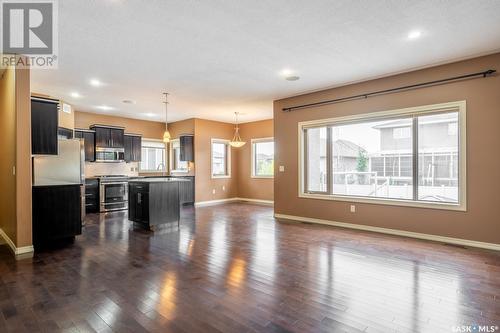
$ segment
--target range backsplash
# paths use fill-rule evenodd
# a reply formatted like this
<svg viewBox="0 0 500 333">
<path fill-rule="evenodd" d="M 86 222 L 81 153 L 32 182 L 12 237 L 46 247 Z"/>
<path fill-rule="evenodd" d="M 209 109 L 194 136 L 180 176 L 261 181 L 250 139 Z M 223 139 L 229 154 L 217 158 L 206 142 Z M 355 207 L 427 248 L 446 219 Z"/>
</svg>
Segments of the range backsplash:
<svg viewBox="0 0 500 333">
<path fill-rule="evenodd" d="M 85 177 L 89 178 L 90 177 L 105 175 L 117 175 L 138 176 L 139 162 L 124 163 L 126 162 L 114 163 L 105 163 L 85 162 Z"/>
</svg>

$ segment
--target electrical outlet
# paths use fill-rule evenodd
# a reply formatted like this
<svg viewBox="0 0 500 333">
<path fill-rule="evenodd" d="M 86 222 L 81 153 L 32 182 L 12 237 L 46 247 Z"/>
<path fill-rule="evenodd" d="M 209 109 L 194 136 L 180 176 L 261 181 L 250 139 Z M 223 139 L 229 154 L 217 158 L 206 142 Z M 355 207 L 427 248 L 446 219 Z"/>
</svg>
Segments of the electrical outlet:
<svg viewBox="0 0 500 333">
<path fill-rule="evenodd" d="M 279 167 L 279 172 L 284 172 L 285 170 L 285 166 L 281 165 Z"/>
<path fill-rule="evenodd" d="M 216 194 L 216 190 L 214 188 L 212 191 L 212 194 Z"/>
<path fill-rule="evenodd" d="M 356 206 L 354 205 L 350 205 L 350 211 L 351 213 L 355 213 L 356 211 Z"/>
<path fill-rule="evenodd" d="M 223 184 L 222 189 L 224 191 L 226 191 L 226 188 Z"/>
<path fill-rule="evenodd" d="M 15 177 L 16 173 L 16 168 L 14 165 L 12 169 L 12 173 Z"/>
</svg>

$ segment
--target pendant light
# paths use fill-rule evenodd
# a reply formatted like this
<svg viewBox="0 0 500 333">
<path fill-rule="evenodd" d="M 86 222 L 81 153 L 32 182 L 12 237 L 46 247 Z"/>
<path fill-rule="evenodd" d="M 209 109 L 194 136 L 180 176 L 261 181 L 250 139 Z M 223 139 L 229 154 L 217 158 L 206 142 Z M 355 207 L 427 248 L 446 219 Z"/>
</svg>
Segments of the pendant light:
<svg viewBox="0 0 500 333">
<path fill-rule="evenodd" d="M 234 135 L 232 139 L 229 143 L 232 147 L 238 148 L 243 146 L 247 143 L 243 141 L 242 141 L 241 137 L 239 133 L 238 118 L 238 112 L 235 112 L 236 126 Z"/>
<path fill-rule="evenodd" d="M 169 143 L 170 141 L 170 134 L 168 130 L 168 97 L 169 93 L 163 93 L 165 96 L 165 131 L 163 136 L 163 140 L 165 143 Z"/>
</svg>

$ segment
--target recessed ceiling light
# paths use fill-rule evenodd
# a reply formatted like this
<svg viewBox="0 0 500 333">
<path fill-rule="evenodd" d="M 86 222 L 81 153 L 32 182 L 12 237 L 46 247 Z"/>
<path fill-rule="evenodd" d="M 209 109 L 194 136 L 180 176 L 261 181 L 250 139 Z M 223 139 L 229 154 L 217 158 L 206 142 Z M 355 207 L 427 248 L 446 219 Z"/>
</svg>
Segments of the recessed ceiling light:
<svg viewBox="0 0 500 333">
<path fill-rule="evenodd" d="M 294 71 L 288 68 L 283 69 L 280 73 L 282 75 L 280 76 L 286 77 L 290 76 L 295 73 L 294 72 Z"/>
<path fill-rule="evenodd" d="M 76 98 L 81 98 L 82 96 L 77 92 L 71 92 L 70 95 L 71 97 Z"/>
<path fill-rule="evenodd" d="M 95 87 L 98 87 L 102 85 L 102 82 L 97 79 L 92 79 L 89 81 L 90 85 L 91 85 Z"/>
<path fill-rule="evenodd" d="M 407 36 L 409 40 L 419 39 L 417 38 L 421 37 L 422 33 L 420 30 L 419 30 L 413 30 L 408 33 L 408 36 Z"/>
<path fill-rule="evenodd" d="M 300 79 L 300 77 L 295 75 L 290 75 L 292 76 L 288 76 L 284 78 L 288 81 L 296 81 Z"/>
<path fill-rule="evenodd" d="M 136 104 L 136 101 L 132 100 L 127 100 L 128 99 L 121 101 L 125 104 Z"/>
<path fill-rule="evenodd" d="M 97 106 L 96 108 L 104 111 L 114 110 L 115 108 L 110 106 L 104 105 L 99 105 L 101 106 Z"/>
<path fill-rule="evenodd" d="M 157 115 L 154 113 L 142 113 L 146 116 L 152 118 L 152 117 L 156 117 Z"/>
</svg>

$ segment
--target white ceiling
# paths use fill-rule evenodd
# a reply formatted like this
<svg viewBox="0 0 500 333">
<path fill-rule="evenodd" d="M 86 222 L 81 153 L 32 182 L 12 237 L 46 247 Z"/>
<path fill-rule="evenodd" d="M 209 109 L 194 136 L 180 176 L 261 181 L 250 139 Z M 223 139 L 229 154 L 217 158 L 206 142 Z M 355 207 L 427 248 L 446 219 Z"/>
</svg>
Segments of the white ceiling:
<svg viewBox="0 0 500 333">
<path fill-rule="evenodd" d="M 493 52 L 500 49 L 500 0 L 399 1 L 276 0 L 268 1 L 242 0 L 178 1 L 154 0 L 65 0 L 59 2 L 59 70 L 35 70 L 32 74 L 32 90 L 66 99 L 78 110 L 152 120 L 164 120 L 163 91 L 170 91 L 169 121 L 196 117 L 232 122 L 235 110 L 244 114 L 239 119 L 243 122 L 272 118 L 272 100 L 304 92 Z M 293 82 L 284 80 L 280 73 L 286 67 L 302 78 Z M 421 39 L 409 40 L 407 36 L 413 30 L 422 31 Z M 94 77 L 105 83 L 101 88 L 92 87 L 88 83 Z M 100 105 L 113 106 L 116 110 L 102 111 L 95 108 Z M 69 95 L 74 90 L 84 97 L 76 99 Z M 124 99 L 136 100 L 136 104 L 123 104 Z"/>
</svg>

